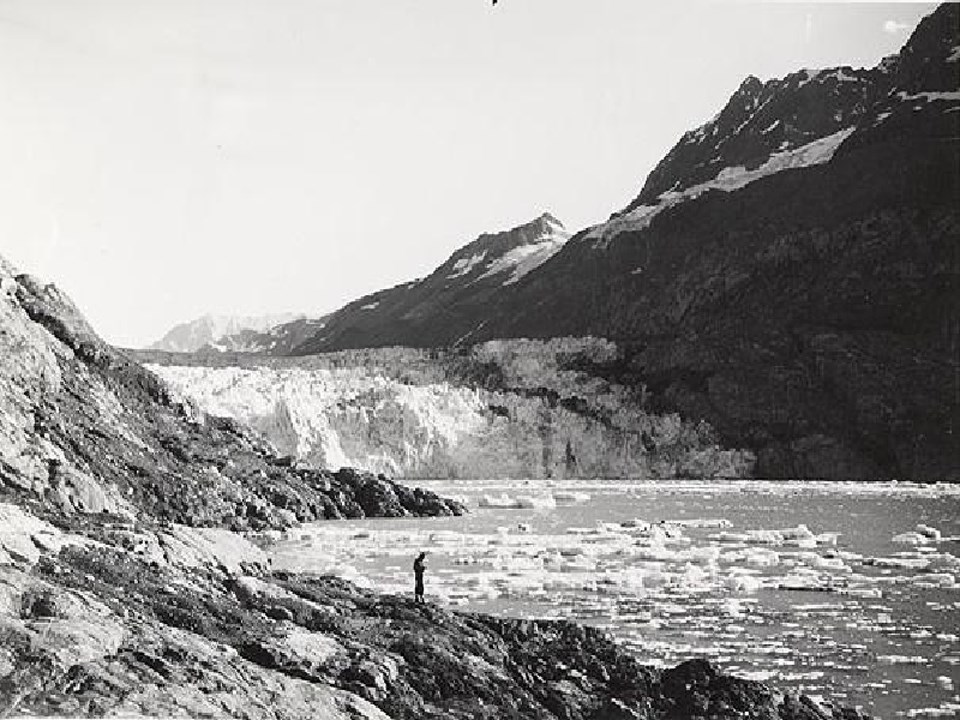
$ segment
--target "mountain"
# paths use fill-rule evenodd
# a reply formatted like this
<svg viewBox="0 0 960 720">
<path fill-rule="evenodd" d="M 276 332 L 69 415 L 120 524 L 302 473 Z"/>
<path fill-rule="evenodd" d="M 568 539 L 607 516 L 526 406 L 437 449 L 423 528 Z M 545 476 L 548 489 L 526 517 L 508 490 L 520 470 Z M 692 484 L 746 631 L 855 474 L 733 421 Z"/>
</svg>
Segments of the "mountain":
<svg viewBox="0 0 960 720">
<path fill-rule="evenodd" d="M 283 313 L 258 316 L 243 316 L 205 315 L 192 321 L 177 325 L 169 331 L 158 341 L 150 345 L 150 349 L 172 352 L 195 352 L 204 348 L 213 351 L 245 351 L 257 334 L 266 332 L 278 325 L 304 319 L 303 314 Z"/>
<path fill-rule="evenodd" d="M 858 135 L 846 147 L 898 131 L 947 138 L 952 136 L 951 108 L 957 101 L 957 68 L 955 11 L 946 6 L 924 21 L 899 55 L 889 56 L 873 69 L 856 69 L 846 66 L 823 70 L 804 70 L 765 83 L 753 76 L 746 78 L 722 110 L 707 123 L 686 133 L 649 175 L 637 197 L 609 221 L 589 233 L 608 238 L 630 228 L 645 227 L 658 212 L 713 190 L 731 191 L 781 171 L 829 162 L 837 148 L 856 131 Z"/>
<path fill-rule="evenodd" d="M 867 72 L 841 68 L 762 83 L 749 78 L 716 118 L 682 139 L 649 177 L 635 200 L 605 223 L 582 233 L 494 308 L 476 338 L 594 334 L 625 346 L 623 362 L 607 371 L 622 382 L 645 384 L 661 407 L 708 420 L 728 443 L 758 452 L 757 475 L 777 477 L 960 479 L 957 391 L 960 211 L 958 6 L 951 3 L 923 20 L 900 53 Z"/>
<path fill-rule="evenodd" d="M 606 222 L 577 234 L 538 266 L 522 276 L 480 286 L 490 253 L 484 237 L 459 252 L 427 279 L 371 295 L 344 308 L 312 338 L 295 346 L 294 355 L 338 348 L 388 345 L 445 346 L 516 337 L 600 336 L 614 341 L 624 350 L 617 362 L 593 368 L 616 382 L 646 389 L 655 408 L 709 421 L 729 447 L 749 447 L 758 454 L 757 475 L 770 477 L 960 479 L 957 361 L 960 338 L 958 275 L 960 171 L 959 6 L 946 3 L 921 22 L 900 52 L 870 69 L 804 70 L 774 81 L 748 77 L 715 118 L 685 135 L 650 174 L 636 197 Z"/>
<path fill-rule="evenodd" d="M 451 345 L 469 342 L 469 334 L 485 316 L 491 304 L 504 289 L 512 287 L 558 252 L 569 236 L 562 223 L 548 212 L 531 221 L 504 232 L 484 234 L 455 252 L 429 276 L 362 297 L 311 325 L 306 321 L 286 324 L 258 337 L 254 345 L 263 352 L 300 355 L 348 348 L 405 345 L 424 347 Z"/>
</svg>

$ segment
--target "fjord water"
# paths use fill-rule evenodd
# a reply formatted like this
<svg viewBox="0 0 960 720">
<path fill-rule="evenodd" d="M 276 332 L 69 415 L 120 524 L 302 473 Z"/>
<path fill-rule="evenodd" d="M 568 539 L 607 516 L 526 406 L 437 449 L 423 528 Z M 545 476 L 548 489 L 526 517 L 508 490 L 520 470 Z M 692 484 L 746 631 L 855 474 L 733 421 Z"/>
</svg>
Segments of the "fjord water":
<svg viewBox="0 0 960 720">
<path fill-rule="evenodd" d="M 428 550 L 427 598 L 469 610 L 523 617 L 563 617 L 607 628 L 646 663 L 671 666 L 691 657 L 706 657 L 727 672 L 863 707 L 881 717 L 953 717 L 960 709 L 960 584 L 960 487 L 887 483 L 661 482 L 565 481 L 417 482 L 420 486 L 467 501 L 471 514 L 457 518 L 371 520 L 318 523 L 290 533 L 270 548 L 275 567 L 317 572 L 334 572 L 383 592 L 412 593 L 411 563 L 418 550 Z M 478 507 L 485 496 L 498 505 L 506 494 L 534 507 L 515 509 Z"/>
</svg>

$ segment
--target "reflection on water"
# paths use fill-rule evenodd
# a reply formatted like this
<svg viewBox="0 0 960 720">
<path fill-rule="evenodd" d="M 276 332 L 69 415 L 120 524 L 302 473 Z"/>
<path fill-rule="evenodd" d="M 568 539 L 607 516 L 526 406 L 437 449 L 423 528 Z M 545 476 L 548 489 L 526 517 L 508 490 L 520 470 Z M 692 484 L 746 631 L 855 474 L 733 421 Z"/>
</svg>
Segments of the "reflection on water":
<svg viewBox="0 0 960 720">
<path fill-rule="evenodd" d="M 648 664 L 673 665 L 692 656 L 707 657 L 729 672 L 861 706 L 882 717 L 953 717 L 959 714 L 960 614 L 960 488 L 937 485 L 732 482 L 710 483 L 525 482 L 419 483 L 439 493 L 464 499 L 473 512 L 462 518 L 322 522 L 293 532 L 270 549 L 276 567 L 316 572 L 334 572 L 386 592 L 412 592 L 412 560 L 420 548 L 429 551 L 427 594 L 436 601 L 490 613 L 529 617 L 565 617 L 607 628 Z"/>
</svg>

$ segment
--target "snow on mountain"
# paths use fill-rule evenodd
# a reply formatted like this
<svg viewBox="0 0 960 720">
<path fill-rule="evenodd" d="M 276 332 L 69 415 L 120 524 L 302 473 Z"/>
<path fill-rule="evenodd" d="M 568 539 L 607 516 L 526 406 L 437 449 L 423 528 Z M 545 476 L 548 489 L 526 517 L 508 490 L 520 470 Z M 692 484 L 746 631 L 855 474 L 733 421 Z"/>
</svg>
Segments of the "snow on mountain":
<svg viewBox="0 0 960 720">
<path fill-rule="evenodd" d="M 603 247 L 609 239 L 625 231 L 644 229 L 657 214 L 682 202 L 695 199 L 710 190 L 729 192 L 743 187 L 756 180 L 786 170 L 812 166 L 828 162 L 842 142 L 854 131 L 855 127 L 849 127 L 795 148 L 772 153 L 760 166 L 750 169 L 743 166 L 725 167 L 712 179 L 686 188 L 681 191 L 673 190 L 662 193 L 658 198 L 658 203 L 651 205 L 640 205 L 613 218 L 606 223 L 593 227 L 585 237 L 595 241 L 595 247 Z"/>
<path fill-rule="evenodd" d="M 237 316 L 208 314 L 189 322 L 179 324 L 166 333 L 160 340 L 150 345 L 149 349 L 173 352 L 195 352 L 208 345 L 214 350 L 238 350 L 231 345 L 217 345 L 222 339 L 249 331 L 262 333 L 282 324 L 304 318 L 304 314 L 288 313 L 253 316 Z"/>
<path fill-rule="evenodd" d="M 542 234 L 532 240 L 507 251 L 486 264 L 486 270 L 479 278 L 492 277 L 510 271 L 510 276 L 503 281 L 504 285 L 512 284 L 550 259 L 570 237 L 563 225 L 551 215 L 545 215 L 542 219 Z"/>
<path fill-rule="evenodd" d="M 444 268 L 452 262 L 452 271 L 446 275 L 446 279 L 467 278 L 472 282 L 511 273 L 506 278 L 499 278 L 504 285 L 515 283 L 522 277 L 545 262 L 563 246 L 570 236 L 561 222 L 549 213 L 545 213 L 533 221 L 502 233 L 480 235 L 478 239 L 458 251 L 440 268 Z"/>
<path fill-rule="evenodd" d="M 469 274 L 475 267 L 481 263 L 486 256 L 486 251 L 472 255 L 468 258 L 460 258 L 454 263 L 453 272 L 447 275 L 447 279 L 454 279 Z"/>
<path fill-rule="evenodd" d="M 957 90 L 957 65 L 960 55 L 951 39 L 957 29 L 937 26 L 949 12 L 938 13 L 909 41 L 900 54 L 886 58 L 873 69 L 842 67 L 820 70 L 805 69 L 782 78 L 762 81 L 752 75 L 746 78 L 724 107 L 713 119 L 684 134 L 648 177 L 639 195 L 623 210 L 590 230 L 582 237 L 602 250 L 616 234 L 644 229 L 662 211 L 698 197 L 710 190 L 731 192 L 757 180 L 781 172 L 829 162 L 839 148 L 858 129 L 868 129 L 886 122 L 893 115 L 924 110 L 923 103 L 943 103 L 942 113 L 957 113 L 960 94 Z"/>
<path fill-rule="evenodd" d="M 484 234 L 455 252 L 426 278 L 401 284 L 360 298 L 328 316 L 322 328 L 316 328 L 311 337 L 303 326 L 285 325 L 275 331 L 277 336 L 268 342 L 258 341 L 263 350 L 270 354 L 306 354 L 357 347 L 380 347 L 397 344 L 418 346 L 431 345 L 451 345 L 469 338 L 496 297 L 551 259 L 564 245 L 570 236 L 560 221 L 548 212 L 530 221 L 506 231 Z"/>
</svg>

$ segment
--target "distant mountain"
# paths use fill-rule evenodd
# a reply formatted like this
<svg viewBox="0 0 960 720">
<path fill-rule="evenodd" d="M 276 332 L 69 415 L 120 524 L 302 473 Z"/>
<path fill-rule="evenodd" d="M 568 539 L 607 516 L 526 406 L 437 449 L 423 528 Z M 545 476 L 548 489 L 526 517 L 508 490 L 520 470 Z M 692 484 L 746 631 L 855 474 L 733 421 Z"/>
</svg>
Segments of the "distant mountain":
<svg viewBox="0 0 960 720">
<path fill-rule="evenodd" d="M 457 253 L 428 278 L 365 297 L 335 313 L 313 337 L 293 346 L 293 354 L 382 345 L 449 346 L 513 337 L 603 336 L 625 349 L 620 363 L 596 370 L 622 383 L 643 386 L 661 408 L 710 421 L 730 446 L 753 448 L 758 454 L 757 475 L 781 477 L 960 479 L 958 359 L 960 352 L 960 208 L 960 39 L 960 6 L 946 3 L 921 22 L 900 53 L 869 69 L 804 70 L 774 81 L 748 77 L 715 118 L 685 135 L 650 174 L 635 198 L 606 222 L 581 232 L 560 247 L 559 230 L 532 270 L 491 275 L 495 252 L 529 243 L 486 235 Z M 552 236 L 558 223 L 543 217 L 521 236 Z"/>
<path fill-rule="evenodd" d="M 362 297 L 312 325 L 302 321 L 281 326 L 256 339 L 261 350 L 275 354 L 306 354 L 347 348 L 404 345 L 426 347 L 469 342 L 470 333 L 487 314 L 498 295 L 516 284 L 559 251 L 569 237 L 562 223 L 548 212 L 509 231 L 483 235 L 456 251 L 428 277 L 406 283 Z"/>
<path fill-rule="evenodd" d="M 303 314 L 286 313 L 256 316 L 229 316 L 208 314 L 189 322 L 179 324 L 166 333 L 160 340 L 150 345 L 148 349 L 175 352 L 195 352 L 206 346 L 213 351 L 244 351 L 243 341 L 246 333 L 256 333 L 268 331 L 275 326 L 304 318 Z M 221 343 L 226 338 L 231 338 L 225 343 Z"/>
<path fill-rule="evenodd" d="M 235 334 L 224 336 L 217 341 L 203 346 L 196 352 L 202 356 L 208 356 L 212 354 L 256 354 L 289 355 L 300 345 L 313 337 L 326 326 L 327 315 L 316 318 L 302 317 L 278 324 L 264 330 L 245 329 Z"/>
</svg>

